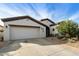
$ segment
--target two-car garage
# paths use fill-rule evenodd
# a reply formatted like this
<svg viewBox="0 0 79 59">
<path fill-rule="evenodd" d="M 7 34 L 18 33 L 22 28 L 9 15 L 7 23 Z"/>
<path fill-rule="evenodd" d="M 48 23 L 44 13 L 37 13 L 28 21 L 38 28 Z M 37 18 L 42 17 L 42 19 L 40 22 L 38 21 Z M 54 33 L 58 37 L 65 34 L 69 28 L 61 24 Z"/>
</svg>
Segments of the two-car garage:
<svg viewBox="0 0 79 59">
<path fill-rule="evenodd" d="M 40 36 L 40 27 L 36 27 L 32 26 L 34 27 L 30 26 L 16 26 L 12 25 L 11 27 L 10 25 L 10 39 L 12 40 L 19 39 L 17 40 L 22 39 L 35 38 L 39 38 Z"/>
<path fill-rule="evenodd" d="M 36 38 L 40 38 L 47 37 L 49 34 L 49 28 L 45 25 L 39 21 L 36 20 L 29 16 L 19 16 L 17 17 L 5 18 L 1 20 L 4 22 L 4 30 L 5 28 L 4 33 L 4 40 L 16 40 L 25 39 Z"/>
</svg>

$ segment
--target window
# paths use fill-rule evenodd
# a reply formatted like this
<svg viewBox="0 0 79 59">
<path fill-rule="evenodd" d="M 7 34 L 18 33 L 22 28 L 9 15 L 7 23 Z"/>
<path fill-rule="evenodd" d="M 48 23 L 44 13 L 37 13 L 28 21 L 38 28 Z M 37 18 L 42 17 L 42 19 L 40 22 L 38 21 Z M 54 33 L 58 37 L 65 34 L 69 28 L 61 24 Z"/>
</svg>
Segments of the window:
<svg viewBox="0 0 79 59">
<path fill-rule="evenodd" d="M 52 30 L 53 31 L 55 31 L 54 27 Z"/>
<path fill-rule="evenodd" d="M 6 28 L 8 27 L 7 25 Z"/>
</svg>

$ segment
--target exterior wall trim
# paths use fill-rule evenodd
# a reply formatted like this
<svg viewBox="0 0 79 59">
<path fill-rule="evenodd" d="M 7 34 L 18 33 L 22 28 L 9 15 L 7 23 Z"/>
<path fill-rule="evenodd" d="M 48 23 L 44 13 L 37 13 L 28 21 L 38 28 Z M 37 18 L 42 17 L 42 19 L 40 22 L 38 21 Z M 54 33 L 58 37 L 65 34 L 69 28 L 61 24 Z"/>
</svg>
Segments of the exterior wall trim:
<svg viewBox="0 0 79 59">
<path fill-rule="evenodd" d="M 51 20 L 47 18 L 45 19 L 40 20 L 42 21 L 46 21 L 47 20 L 52 23 L 54 24 L 56 23 Z"/>
<path fill-rule="evenodd" d="M 19 25 L 9 24 L 9 26 L 21 27 L 25 27 L 34 28 L 41 28 L 38 26 L 33 26 L 23 25 Z"/>
</svg>

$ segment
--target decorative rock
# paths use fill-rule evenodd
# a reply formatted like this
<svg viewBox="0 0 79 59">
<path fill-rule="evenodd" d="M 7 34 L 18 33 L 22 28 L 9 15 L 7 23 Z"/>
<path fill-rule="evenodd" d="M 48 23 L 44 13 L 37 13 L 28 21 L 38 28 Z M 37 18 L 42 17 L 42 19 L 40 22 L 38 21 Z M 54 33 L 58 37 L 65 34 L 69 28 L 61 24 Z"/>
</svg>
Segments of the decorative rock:
<svg viewBox="0 0 79 59">
<path fill-rule="evenodd" d="M 69 42 L 74 43 L 77 41 L 72 38 L 67 40 L 69 40 Z"/>
</svg>

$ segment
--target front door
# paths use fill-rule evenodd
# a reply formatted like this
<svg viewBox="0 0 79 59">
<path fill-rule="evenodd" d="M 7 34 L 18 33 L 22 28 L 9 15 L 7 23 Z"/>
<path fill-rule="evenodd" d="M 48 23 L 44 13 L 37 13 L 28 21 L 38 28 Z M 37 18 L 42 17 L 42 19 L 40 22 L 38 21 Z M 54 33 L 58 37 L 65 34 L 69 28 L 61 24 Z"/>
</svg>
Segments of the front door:
<svg viewBox="0 0 79 59">
<path fill-rule="evenodd" d="M 46 27 L 46 37 L 49 37 L 50 35 L 50 31 L 49 27 Z"/>
</svg>

